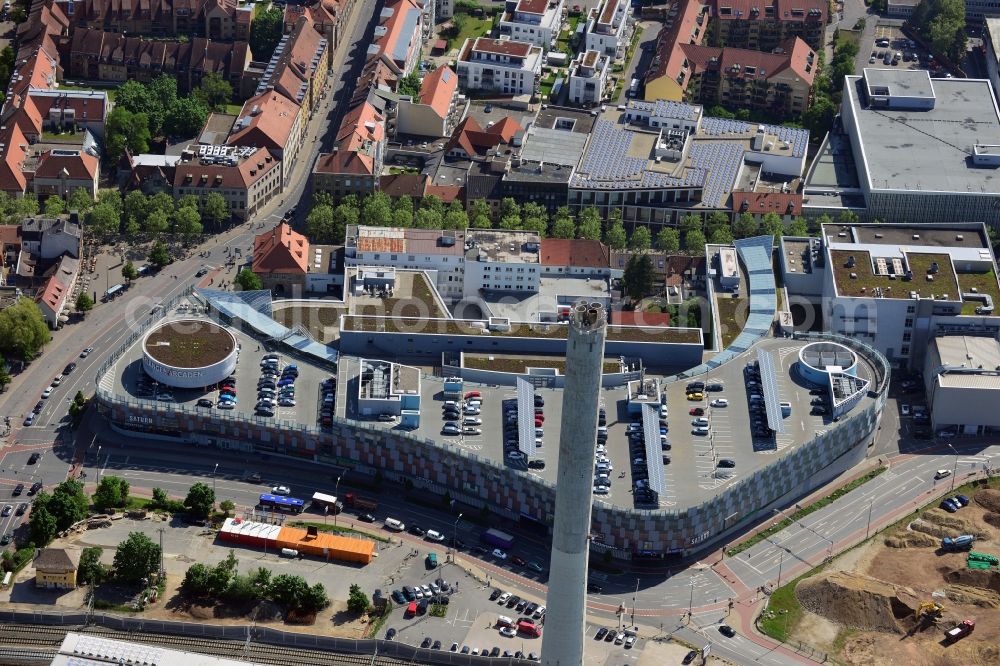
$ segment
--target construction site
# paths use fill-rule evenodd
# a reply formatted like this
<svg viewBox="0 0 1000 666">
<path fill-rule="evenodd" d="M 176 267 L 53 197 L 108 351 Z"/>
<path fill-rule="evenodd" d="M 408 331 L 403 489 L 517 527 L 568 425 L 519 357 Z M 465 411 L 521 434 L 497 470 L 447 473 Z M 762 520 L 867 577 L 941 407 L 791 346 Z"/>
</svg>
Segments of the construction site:
<svg viewBox="0 0 1000 666">
<path fill-rule="evenodd" d="M 811 576 L 799 580 L 794 594 L 802 609 L 801 617 L 793 621 L 790 638 L 824 651 L 836 662 L 859 665 L 906 664 L 913 666 L 1000 664 L 1000 489 L 983 488 L 947 496 L 959 498 L 954 505 L 927 507 L 875 538 L 841 556 Z"/>
</svg>

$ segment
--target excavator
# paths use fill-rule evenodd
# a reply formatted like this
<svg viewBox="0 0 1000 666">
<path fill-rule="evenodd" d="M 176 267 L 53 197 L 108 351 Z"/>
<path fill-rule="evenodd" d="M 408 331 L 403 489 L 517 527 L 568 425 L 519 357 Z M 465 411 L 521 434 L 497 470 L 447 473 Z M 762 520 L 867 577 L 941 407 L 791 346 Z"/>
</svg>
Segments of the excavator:
<svg viewBox="0 0 1000 666">
<path fill-rule="evenodd" d="M 940 619 L 944 609 L 943 605 L 930 601 L 926 601 L 919 604 L 915 614 L 915 618 L 918 623 L 923 626 L 935 623 Z"/>
</svg>

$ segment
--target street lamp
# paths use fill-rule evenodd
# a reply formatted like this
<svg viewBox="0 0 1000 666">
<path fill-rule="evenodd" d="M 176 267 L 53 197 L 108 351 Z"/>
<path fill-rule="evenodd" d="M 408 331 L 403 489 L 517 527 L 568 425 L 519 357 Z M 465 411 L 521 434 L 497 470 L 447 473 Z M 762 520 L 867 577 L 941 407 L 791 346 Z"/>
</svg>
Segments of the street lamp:
<svg viewBox="0 0 1000 666">
<path fill-rule="evenodd" d="M 213 496 L 215 495 L 216 491 L 216 473 L 220 463 L 216 463 L 214 468 L 213 471 Z"/>
<path fill-rule="evenodd" d="M 957 469 L 959 454 L 952 444 L 950 442 L 946 442 L 947 445 L 955 455 L 955 459 L 953 469 L 951 485 L 951 491 L 955 490 L 955 485 L 957 473 Z"/>
<path fill-rule="evenodd" d="M 873 499 L 870 503 L 868 514 L 865 539 L 867 540 L 869 536 L 870 527 L 872 510 L 873 506 Z"/>
<path fill-rule="evenodd" d="M 341 473 L 337 478 L 335 488 L 335 498 L 339 491 L 339 484 L 344 473 Z M 337 517 L 339 512 L 335 511 L 334 515 L 335 523 L 335 528 L 337 525 Z"/>
<path fill-rule="evenodd" d="M 463 513 L 459 513 L 453 525 L 453 538 L 452 547 L 454 552 L 453 555 L 453 561 L 457 552 L 457 526 L 464 514 Z"/>
<path fill-rule="evenodd" d="M 99 486 L 100 482 L 100 471 L 101 466 L 100 463 L 100 459 L 101 445 L 98 445 L 96 466 L 97 468 L 96 472 L 97 474 L 96 482 Z"/>
<path fill-rule="evenodd" d="M 782 549 L 779 555 L 779 565 L 778 570 L 777 583 L 774 590 L 776 590 L 780 587 L 783 559 L 784 550 Z"/>
<path fill-rule="evenodd" d="M 635 627 L 635 621 L 636 601 L 640 580 L 637 576 L 636 583 L 636 588 L 633 597 L 633 604 L 631 618 L 631 624 L 634 629 Z"/>
</svg>

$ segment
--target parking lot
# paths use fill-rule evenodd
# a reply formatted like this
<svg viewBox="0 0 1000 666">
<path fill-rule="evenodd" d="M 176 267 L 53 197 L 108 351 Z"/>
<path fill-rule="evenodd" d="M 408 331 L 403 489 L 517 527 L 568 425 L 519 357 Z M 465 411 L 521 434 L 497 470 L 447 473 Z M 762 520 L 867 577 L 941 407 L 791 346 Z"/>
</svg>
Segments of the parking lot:
<svg viewBox="0 0 1000 666">
<path fill-rule="evenodd" d="M 934 62 L 933 57 L 917 43 L 909 39 L 903 32 L 900 26 L 880 24 L 875 27 L 874 41 L 859 44 L 859 50 L 867 59 L 867 66 L 874 68 L 887 68 L 926 69 L 934 72 L 940 69 Z M 900 58 L 895 58 L 898 52 Z"/>
<path fill-rule="evenodd" d="M 249 415 L 254 413 L 259 400 L 269 394 L 258 392 L 258 384 L 262 377 L 262 361 L 267 354 L 277 360 L 273 394 L 273 411 L 258 413 L 261 418 L 316 424 L 319 418 L 323 399 L 321 384 L 329 379 L 331 375 L 311 365 L 299 362 L 281 353 L 272 354 L 255 340 L 234 329 L 230 329 L 239 344 L 236 369 L 227 381 L 221 382 L 219 386 L 210 386 L 198 389 L 180 389 L 158 385 L 145 374 L 142 365 L 142 343 L 135 344 L 118 362 L 114 375 L 116 383 L 115 391 L 134 399 L 151 400 L 172 404 L 181 404 L 192 409 L 239 411 Z M 187 306 L 181 305 L 166 317 L 191 317 L 193 313 Z M 291 384 L 293 391 L 284 395 L 291 400 L 282 400 L 278 384 L 283 381 Z M 233 391 L 223 390 L 224 386 L 232 387 Z"/>
</svg>

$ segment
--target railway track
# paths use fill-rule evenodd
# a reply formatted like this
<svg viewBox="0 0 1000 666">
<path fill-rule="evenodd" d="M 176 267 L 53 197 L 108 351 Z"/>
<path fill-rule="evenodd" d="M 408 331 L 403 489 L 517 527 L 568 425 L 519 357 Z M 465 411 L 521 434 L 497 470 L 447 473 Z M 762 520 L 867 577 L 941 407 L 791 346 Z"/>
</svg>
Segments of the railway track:
<svg viewBox="0 0 1000 666">
<path fill-rule="evenodd" d="M 0 628 L 0 663 L 29 663 L 32 654 L 54 653 L 68 632 L 73 631 L 78 633 L 169 648 L 278 666 L 352 666 L 364 664 L 372 666 L 395 666 L 404 662 L 395 659 L 362 655 L 338 654 L 305 649 L 239 641 L 221 640 L 174 635 L 118 631 L 98 626 L 76 627 L 59 627 L 40 625 L 24 625 L 2 624 Z M 24 652 L 21 660 L 14 659 L 20 650 Z"/>
</svg>

